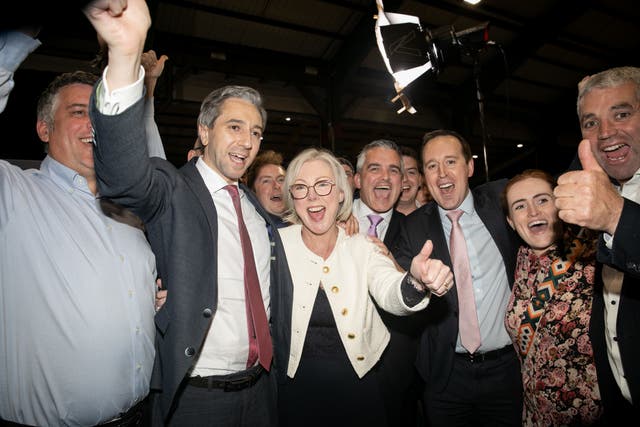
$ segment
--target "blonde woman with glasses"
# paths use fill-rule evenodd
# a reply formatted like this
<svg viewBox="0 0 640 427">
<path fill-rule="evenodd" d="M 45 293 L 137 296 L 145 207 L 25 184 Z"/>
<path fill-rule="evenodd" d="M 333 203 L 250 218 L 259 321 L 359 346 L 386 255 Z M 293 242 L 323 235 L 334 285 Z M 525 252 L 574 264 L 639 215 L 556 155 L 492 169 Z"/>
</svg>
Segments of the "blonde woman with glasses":
<svg viewBox="0 0 640 427">
<path fill-rule="evenodd" d="M 447 292 L 452 282 L 451 270 L 440 261 L 430 259 L 431 242 L 426 242 L 422 250 L 413 260 L 408 274 L 398 267 L 382 243 L 375 244 L 364 235 L 347 236 L 337 223 L 350 216 L 352 205 L 352 192 L 343 169 L 334 156 L 326 150 L 307 149 L 294 158 L 287 169 L 283 190 L 287 207 L 286 219 L 294 225 L 280 230 L 294 286 L 290 356 L 287 368 L 287 381 L 280 390 L 280 423 L 285 426 L 312 425 L 366 425 L 370 426 L 391 425 L 394 421 L 385 419 L 384 406 L 374 369 L 389 341 L 389 334 L 374 306 L 374 301 L 383 309 L 395 315 L 407 315 L 425 308 L 432 294 L 440 296 Z"/>
</svg>

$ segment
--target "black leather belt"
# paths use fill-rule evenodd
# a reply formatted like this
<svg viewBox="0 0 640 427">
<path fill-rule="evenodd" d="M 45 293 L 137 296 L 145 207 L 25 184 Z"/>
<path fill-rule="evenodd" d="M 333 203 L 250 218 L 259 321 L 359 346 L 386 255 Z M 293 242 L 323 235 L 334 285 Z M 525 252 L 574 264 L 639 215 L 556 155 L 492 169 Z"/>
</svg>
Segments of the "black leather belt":
<svg viewBox="0 0 640 427">
<path fill-rule="evenodd" d="M 145 399 L 134 406 L 126 412 L 121 414 L 116 418 L 99 425 L 95 427 L 137 427 L 143 425 L 144 405 Z M 0 418 L 0 425 L 4 427 L 31 427 L 28 425 L 7 421 Z"/>
<path fill-rule="evenodd" d="M 458 357 L 467 360 L 472 363 L 481 363 L 490 360 L 494 360 L 499 358 L 504 355 L 514 352 L 514 348 L 511 344 L 502 348 L 482 353 L 476 353 L 472 354 L 467 352 L 463 353 L 455 353 L 456 357 Z"/>
<path fill-rule="evenodd" d="M 99 425 L 98 427 L 128 427 L 141 426 L 143 417 L 143 408 L 145 400 L 143 400 L 131 408 L 126 412 L 121 414 L 116 418 L 112 420 Z"/>
<path fill-rule="evenodd" d="M 252 386 L 257 383 L 257 382 L 265 370 L 260 364 L 245 371 L 223 376 L 214 376 L 202 377 L 198 376 L 190 378 L 188 382 L 191 386 L 210 389 L 222 389 L 225 391 L 238 391 Z"/>
</svg>

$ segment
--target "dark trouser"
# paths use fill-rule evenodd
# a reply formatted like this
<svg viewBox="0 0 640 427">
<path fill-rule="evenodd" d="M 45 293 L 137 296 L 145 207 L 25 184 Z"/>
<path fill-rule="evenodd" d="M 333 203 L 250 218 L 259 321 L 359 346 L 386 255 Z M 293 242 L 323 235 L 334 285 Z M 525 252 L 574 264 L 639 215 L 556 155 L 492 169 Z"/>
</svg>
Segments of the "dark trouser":
<svg viewBox="0 0 640 427">
<path fill-rule="evenodd" d="M 481 426 L 493 427 L 498 426 L 522 426 L 522 387 L 520 365 L 514 351 L 506 351 L 496 357 L 486 360 L 478 360 L 472 361 L 463 355 L 455 355 L 452 372 L 447 386 L 442 392 L 431 392 L 427 381 L 424 397 L 425 411 L 430 427 Z"/>
<path fill-rule="evenodd" d="M 207 387 L 195 386 L 187 382 L 184 388 L 180 393 L 175 409 L 169 419 L 167 425 L 174 426 L 194 427 L 203 426 L 222 426 L 273 427 L 277 426 L 276 391 L 274 375 L 263 372 L 254 384 L 241 389 L 227 388 Z M 240 377 L 244 373 L 239 373 L 222 377 L 213 377 L 217 379 L 233 381 L 235 377 Z"/>
<path fill-rule="evenodd" d="M 632 425 L 636 423 L 640 414 L 640 405 L 633 405 L 625 399 L 613 377 L 611 377 L 611 387 L 605 388 L 601 387 L 600 392 L 603 397 L 604 408 L 603 421 L 602 425 L 614 427 L 628 425 Z"/>
<path fill-rule="evenodd" d="M 417 340 L 397 332 L 391 331 L 391 340 L 376 368 L 376 372 L 380 385 L 381 392 L 390 425 L 397 427 L 414 427 L 423 420 L 418 413 L 419 403 L 422 394 L 423 382 L 415 367 L 415 362 L 417 350 Z"/>
</svg>

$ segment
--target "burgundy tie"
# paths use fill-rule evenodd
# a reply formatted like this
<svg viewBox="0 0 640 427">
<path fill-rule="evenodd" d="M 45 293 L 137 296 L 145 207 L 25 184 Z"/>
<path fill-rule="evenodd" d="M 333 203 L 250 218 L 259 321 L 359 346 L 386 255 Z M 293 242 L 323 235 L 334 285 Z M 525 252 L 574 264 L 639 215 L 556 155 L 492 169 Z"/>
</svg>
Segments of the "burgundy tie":
<svg viewBox="0 0 640 427">
<path fill-rule="evenodd" d="M 452 223 L 450 239 L 450 250 L 457 291 L 459 307 L 459 332 L 462 345 L 466 348 L 468 352 L 473 354 L 480 346 L 481 340 L 471 274 L 467 248 L 463 232 L 458 220 L 463 213 L 463 210 L 454 210 L 446 214 Z"/>
<path fill-rule="evenodd" d="M 269 372 L 273 351 L 269 328 L 261 292 L 251 243 L 248 232 L 243 219 L 240 202 L 238 187 L 234 184 L 223 187 L 230 193 L 237 216 L 244 261 L 244 277 L 245 297 L 249 338 L 249 356 L 247 362 L 247 368 L 252 367 L 257 360 Z"/>
</svg>

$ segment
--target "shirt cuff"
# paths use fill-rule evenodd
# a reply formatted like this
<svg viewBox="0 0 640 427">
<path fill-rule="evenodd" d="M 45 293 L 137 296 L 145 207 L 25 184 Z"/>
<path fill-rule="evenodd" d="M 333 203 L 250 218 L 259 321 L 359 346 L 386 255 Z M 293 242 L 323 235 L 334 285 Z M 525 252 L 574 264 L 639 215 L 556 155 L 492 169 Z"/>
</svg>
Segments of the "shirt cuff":
<svg viewBox="0 0 640 427">
<path fill-rule="evenodd" d="M 96 90 L 96 106 L 99 112 L 105 115 L 116 115 L 124 111 L 137 102 L 144 94 L 144 78 L 145 74 L 144 69 L 141 65 L 138 80 L 128 86 L 123 87 L 112 92 L 109 90 L 106 78 L 107 66 L 104 71 L 102 78 Z"/>
</svg>

